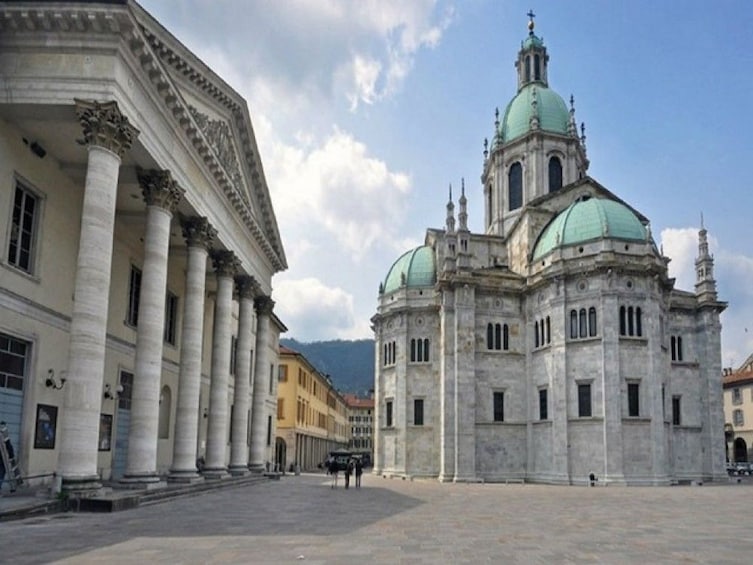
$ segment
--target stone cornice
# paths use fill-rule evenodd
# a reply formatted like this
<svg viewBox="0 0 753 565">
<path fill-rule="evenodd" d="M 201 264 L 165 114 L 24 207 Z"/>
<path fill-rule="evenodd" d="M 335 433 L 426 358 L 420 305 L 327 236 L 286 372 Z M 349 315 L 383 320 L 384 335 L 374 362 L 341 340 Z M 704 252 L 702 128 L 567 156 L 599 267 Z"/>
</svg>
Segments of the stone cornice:
<svg viewBox="0 0 753 565">
<path fill-rule="evenodd" d="M 68 7 L 61 2 L 52 3 L 32 2 L 25 2 L 15 6 L 6 6 L 0 7 L 0 32 L 74 32 L 90 34 L 97 33 L 111 34 L 116 33 L 122 33 L 133 28 L 134 24 L 128 13 L 128 9 L 125 2 L 120 5 L 112 3 L 95 3 L 89 4 L 80 2 Z"/>
</svg>

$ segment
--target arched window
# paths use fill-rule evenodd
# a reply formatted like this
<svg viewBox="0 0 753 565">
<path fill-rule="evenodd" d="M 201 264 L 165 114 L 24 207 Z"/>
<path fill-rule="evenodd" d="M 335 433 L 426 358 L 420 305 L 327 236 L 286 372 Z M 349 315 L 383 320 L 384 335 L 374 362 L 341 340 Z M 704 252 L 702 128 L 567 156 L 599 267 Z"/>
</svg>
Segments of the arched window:
<svg viewBox="0 0 753 565">
<path fill-rule="evenodd" d="M 571 310 L 570 315 L 570 336 L 573 340 L 578 337 L 578 318 L 576 310 Z"/>
<path fill-rule="evenodd" d="M 521 207 L 523 198 L 522 173 L 522 166 L 519 162 L 515 162 L 510 168 L 508 176 L 509 209 L 510 211 L 515 210 Z"/>
<path fill-rule="evenodd" d="M 530 82 L 531 78 L 531 67 L 530 56 L 526 56 L 528 57 L 525 57 L 525 80 Z"/>
<path fill-rule="evenodd" d="M 628 335 L 633 337 L 634 333 L 634 326 L 633 311 L 633 307 L 631 306 L 627 308 L 627 313 Z"/>
<path fill-rule="evenodd" d="M 540 67 L 540 55 L 536 54 L 534 56 L 534 80 L 540 80 L 541 78 Z"/>
<path fill-rule="evenodd" d="M 548 315 L 546 318 L 546 341 L 547 343 L 551 343 L 551 325 L 550 318 Z"/>
<path fill-rule="evenodd" d="M 635 311 L 635 315 L 636 333 L 637 336 L 642 336 L 642 327 L 641 308 L 637 307 Z"/>
<path fill-rule="evenodd" d="M 548 167 L 549 175 L 549 192 L 553 192 L 559 190 L 563 186 L 562 171 L 562 165 L 560 159 L 555 156 L 550 158 Z"/>
<path fill-rule="evenodd" d="M 540 342 L 542 346 L 545 345 L 545 333 L 544 320 L 540 320 Z"/>
<path fill-rule="evenodd" d="M 596 311 L 595 307 L 589 307 L 589 316 L 588 320 L 589 330 L 589 336 L 593 337 L 597 335 L 597 326 Z"/>
<path fill-rule="evenodd" d="M 507 324 L 503 324 L 503 350 L 507 351 L 508 349 L 509 351 L 509 329 Z"/>
<path fill-rule="evenodd" d="M 429 361 L 429 339 L 425 337 L 424 342 L 424 361 L 427 362 Z"/>
<path fill-rule="evenodd" d="M 492 185 L 490 184 L 488 188 L 488 217 L 489 223 L 487 224 L 491 227 L 494 215 L 493 206 L 493 198 Z"/>
<path fill-rule="evenodd" d="M 159 401 L 158 439 L 168 439 L 170 431 L 171 397 L 171 391 L 168 386 L 164 386 L 161 391 Z"/>
<path fill-rule="evenodd" d="M 487 349 L 492 351 L 493 347 L 493 324 L 489 323 L 487 326 Z"/>
<path fill-rule="evenodd" d="M 410 361 L 415 363 L 416 359 L 416 341 L 415 339 L 411 339 L 410 344 Z"/>
<path fill-rule="evenodd" d="M 579 336 L 582 338 L 587 337 L 588 334 L 587 329 L 587 325 L 586 310 L 582 308 L 579 313 Z"/>
<path fill-rule="evenodd" d="M 540 322 L 536 321 L 534 327 L 535 347 L 539 347 L 539 323 Z"/>
<path fill-rule="evenodd" d="M 672 362 L 677 360 L 677 349 L 676 338 L 675 336 L 671 336 L 670 340 L 671 358 Z"/>
<path fill-rule="evenodd" d="M 496 325 L 495 323 L 494 347 L 497 351 L 501 349 L 501 324 L 497 323 Z"/>
<path fill-rule="evenodd" d="M 626 335 L 626 310 L 625 306 L 621 306 L 619 310 L 620 335 Z"/>
</svg>

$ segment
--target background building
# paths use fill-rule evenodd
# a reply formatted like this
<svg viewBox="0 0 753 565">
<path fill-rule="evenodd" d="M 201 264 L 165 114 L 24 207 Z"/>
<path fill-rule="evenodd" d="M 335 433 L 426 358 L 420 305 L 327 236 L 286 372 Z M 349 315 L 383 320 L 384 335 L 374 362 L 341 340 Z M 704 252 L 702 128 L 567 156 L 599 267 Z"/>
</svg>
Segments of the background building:
<svg viewBox="0 0 753 565">
<path fill-rule="evenodd" d="M 750 356 L 738 370 L 725 369 L 722 380 L 724 392 L 723 396 L 725 429 L 727 433 L 727 459 L 731 462 L 747 462 L 753 460 L 751 449 L 753 449 L 753 356 Z"/>
<path fill-rule="evenodd" d="M 369 453 L 369 459 L 373 461 L 373 437 L 374 415 L 374 402 L 373 395 L 367 398 L 362 398 L 355 394 L 347 394 L 346 392 L 343 396 L 348 406 L 349 412 L 348 418 L 351 431 L 349 445 L 349 449 L 354 452 Z"/>
<path fill-rule="evenodd" d="M 485 233 L 470 233 L 465 187 L 461 185 L 458 214 L 450 191 L 444 229 L 427 229 L 424 245 L 403 254 L 393 263 L 380 287 L 374 324 L 376 343 L 376 403 L 375 472 L 388 475 L 437 477 L 441 481 L 500 481 L 512 479 L 565 484 L 585 483 L 593 472 L 602 483 L 660 485 L 682 480 L 725 479 L 719 315 L 727 305 L 718 300 L 706 230 L 700 227 L 695 291 L 679 291 L 667 273 L 668 260 L 654 243 L 647 218 L 589 176 L 584 129 L 576 124 L 573 97 L 568 104 L 549 87 L 549 55 L 531 20 L 516 61 L 518 91 L 495 120 L 491 139 L 484 144 L 482 174 Z"/>
<path fill-rule="evenodd" d="M 289 469 L 297 464 L 304 470 L 316 469 L 327 457 L 330 451 L 347 447 L 349 442 L 348 408 L 344 398 L 334 387 L 329 377 L 319 372 L 303 355 L 284 346 L 279 347 L 279 385 L 277 403 L 277 432 L 275 461 L 279 469 Z"/>
<path fill-rule="evenodd" d="M 165 476 L 177 481 L 198 481 L 197 457 L 203 461 L 203 476 L 216 478 L 264 468 L 273 458 L 278 338 L 284 326 L 273 314 L 271 277 L 287 265 L 246 101 L 132 0 L 116 2 L 3 2 L 0 30 L 0 232 L 0 419 L 7 421 L 25 475 L 59 474 L 65 490 L 82 493 L 99 489 L 102 479 L 112 478 L 135 485 L 160 486 Z"/>
</svg>

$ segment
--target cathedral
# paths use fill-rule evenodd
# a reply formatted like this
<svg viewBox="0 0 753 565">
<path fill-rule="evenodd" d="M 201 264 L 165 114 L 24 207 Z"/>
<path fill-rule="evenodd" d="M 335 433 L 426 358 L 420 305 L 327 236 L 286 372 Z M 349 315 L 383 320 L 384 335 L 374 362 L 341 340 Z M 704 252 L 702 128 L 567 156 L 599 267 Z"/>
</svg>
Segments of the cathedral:
<svg viewBox="0 0 753 565">
<path fill-rule="evenodd" d="M 372 319 L 376 342 L 374 472 L 383 476 L 432 478 L 452 482 L 515 481 L 570 484 L 665 485 L 694 481 L 726 480 L 721 377 L 720 315 L 727 305 L 718 299 L 706 229 L 700 226 L 694 291 L 678 290 L 668 275 L 669 259 L 655 243 L 647 217 L 589 176 L 584 128 L 576 123 L 572 96 L 568 104 L 549 85 L 549 55 L 542 39 L 535 34 L 532 15 L 515 64 L 519 88 L 503 113 L 497 113 L 491 141 L 485 141 L 481 177 L 484 207 L 484 233 L 470 233 L 465 186 L 461 186 L 456 214 L 451 188 L 444 229 L 427 228 L 424 244 L 397 258 L 380 285 L 376 315 Z"/>
</svg>

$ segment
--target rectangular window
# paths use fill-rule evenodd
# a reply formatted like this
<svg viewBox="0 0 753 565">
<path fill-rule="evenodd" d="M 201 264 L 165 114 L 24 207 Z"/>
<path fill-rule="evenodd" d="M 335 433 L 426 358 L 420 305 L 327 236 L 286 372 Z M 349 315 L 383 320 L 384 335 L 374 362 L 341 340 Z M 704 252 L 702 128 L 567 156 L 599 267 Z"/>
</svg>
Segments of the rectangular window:
<svg viewBox="0 0 753 565">
<path fill-rule="evenodd" d="M 164 334 L 163 338 L 165 342 L 171 345 L 176 345 L 176 335 L 178 304 L 178 297 L 170 292 L 168 291 L 166 296 L 165 309 L 165 319 Z"/>
<path fill-rule="evenodd" d="M 127 312 L 126 323 L 133 327 L 138 327 L 139 303 L 142 272 L 134 266 L 131 266 L 129 285 L 128 310 Z"/>
<path fill-rule="evenodd" d="M 132 372 L 122 371 L 120 373 L 119 383 L 123 390 L 119 393 L 118 400 L 118 409 L 130 410 L 131 406 L 131 402 L 134 376 Z"/>
<path fill-rule="evenodd" d="M 628 417 L 639 417 L 639 394 L 640 388 L 638 383 L 628 383 L 627 387 L 628 399 Z"/>
<path fill-rule="evenodd" d="M 672 396 L 672 423 L 677 426 L 681 425 L 681 396 Z"/>
<path fill-rule="evenodd" d="M 270 364 L 269 383 L 269 395 L 273 394 L 274 390 L 275 374 L 274 376 L 275 370 L 274 364 Z"/>
<path fill-rule="evenodd" d="M 424 426 L 424 399 L 414 399 L 414 425 L 419 426 Z M 360 428 L 359 431 L 360 434 Z"/>
<path fill-rule="evenodd" d="M 548 420 L 548 389 L 539 389 L 539 420 Z"/>
<path fill-rule="evenodd" d="M 493 392 L 493 421 L 498 422 L 504 421 L 504 392 Z"/>
<path fill-rule="evenodd" d="M 29 353 L 30 348 L 27 342 L 21 341 L 4 334 L 0 334 L 0 389 L 4 388 L 14 390 L 22 391 Z"/>
<path fill-rule="evenodd" d="M 742 396 L 741 389 L 739 388 L 735 388 L 733 389 L 732 390 L 732 400 L 734 404 L 741 404 L 742 402 Z"/>
<path fill-rule="evenodd" d="M 278 399 L 277 406 L 277 419 L 281 421 L 284 417 L 284 399 Z"/>
<path fill-rule="evenodd" d="M 266 445 L 269 446 L 271 445 L 272 425 L 272 415 L 268 416 L 267 428 Z"/>
<path fill-rule="evenodd" d="M 8 250 L 8 263 L 28 273 L 32 273 L 36 238 L 36 232 L 38 219 L 39 199 L 17 180 L 12 213 L 11 226 Z"/>
<path fill-rule="evenodd" d="M 591 383 L 578 384 L 578 417 L 592 417 L 591 389 Z"/>
<path fill-rule="evenodd" d="M 739 409 L 737 409 L 733 411 L 733 424 L 736 426 L 743 426 L 744 424 L 744 418 L 743 411 Z"/>
<path fill-rule="evenodd" d="M 278 366 L 278 381 L 281 382 L 287 382 L 288 369 L 287 365 L 282 364 Z"/>
<path fill-rule="evenodd" d="M 386 427 L 393 427 L 393 404 L 391 400 L 387 400 L 385 408 L 386 408 L 385 413 L 386 411 L 385 423 Z"/>
</svg>

